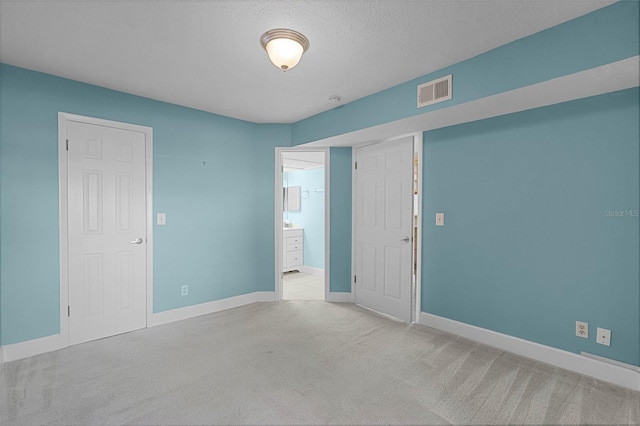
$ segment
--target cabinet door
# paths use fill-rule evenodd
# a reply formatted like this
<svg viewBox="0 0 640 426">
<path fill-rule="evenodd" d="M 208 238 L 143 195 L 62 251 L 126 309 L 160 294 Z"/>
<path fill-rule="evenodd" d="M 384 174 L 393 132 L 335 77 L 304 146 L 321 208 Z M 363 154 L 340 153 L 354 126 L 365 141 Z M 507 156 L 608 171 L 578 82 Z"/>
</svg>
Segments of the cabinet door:
<svg viewBox="0 0 640 426">
<path fill-rule="evenodd" d="M 287 260 L 287 266 L 289 269 L 294 268 L 301 266 L 302 266 L 303 262 L 303 253 L 300 249 L 300 251 L 287 252 L 286 256 Z"/>
</svg>

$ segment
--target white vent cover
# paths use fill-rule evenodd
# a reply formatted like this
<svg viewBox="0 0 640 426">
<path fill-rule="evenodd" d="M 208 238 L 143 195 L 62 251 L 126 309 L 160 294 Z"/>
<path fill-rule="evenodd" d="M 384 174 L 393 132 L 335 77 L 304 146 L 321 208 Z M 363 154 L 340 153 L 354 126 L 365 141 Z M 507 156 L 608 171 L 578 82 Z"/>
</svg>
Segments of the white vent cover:
<svg viewBox="0 0 640 426">
<path fill-rule="evenodd" d="M 417 87 L 417 106 L 418 108 L 422 107 L 443 101 L 448 100 L 452 98 L 452 74 L 441 78 L 422 84 Z"/>
</svg>

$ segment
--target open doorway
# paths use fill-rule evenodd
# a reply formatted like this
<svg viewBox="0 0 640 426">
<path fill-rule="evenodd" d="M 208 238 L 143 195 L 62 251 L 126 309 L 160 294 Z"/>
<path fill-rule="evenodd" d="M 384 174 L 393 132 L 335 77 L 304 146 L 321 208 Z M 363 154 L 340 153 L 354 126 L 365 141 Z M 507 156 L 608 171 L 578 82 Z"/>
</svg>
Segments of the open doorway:
<svg viewBox="0 0 640 426">
<path fill-rule="evenodd" d="M 280 246 L 276 253 L 280 254 L 277 265 L 280 269 L 277 292 L 282 300 L 325 300 L 325 285 L 326 195 L 326 150 L 303 150 L 287 151 L 281 150 L 279 154 L 280 166 L 280 182 L 281 194 L 276 193 L 277 218 L 281 218 L 281 222 L 276 230 L 279 235 Z"/>
</svg>

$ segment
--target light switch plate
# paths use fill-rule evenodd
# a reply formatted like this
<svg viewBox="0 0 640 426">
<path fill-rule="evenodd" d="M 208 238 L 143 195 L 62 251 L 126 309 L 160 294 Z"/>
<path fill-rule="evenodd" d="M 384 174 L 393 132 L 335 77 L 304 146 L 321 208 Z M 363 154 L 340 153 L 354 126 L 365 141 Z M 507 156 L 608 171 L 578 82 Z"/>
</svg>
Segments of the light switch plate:
<svg viewBox="0 0 640 426">
<path fill-rule="evenodd" d="M 157 213 L 157 225 L 166 225 L 166 213 Z"/>
<path fill-rule="evenodd" d="M 444 213 L 436 213 L 436 226 L 444 226 Z"/>
<path fill-rule="evenodd" d="M 608 346 L 610 346 L 611 334 L 611 330 L 601 328 L 597 327 L 597 333 L 596 342 L 603 345 Z"/>
</svg>

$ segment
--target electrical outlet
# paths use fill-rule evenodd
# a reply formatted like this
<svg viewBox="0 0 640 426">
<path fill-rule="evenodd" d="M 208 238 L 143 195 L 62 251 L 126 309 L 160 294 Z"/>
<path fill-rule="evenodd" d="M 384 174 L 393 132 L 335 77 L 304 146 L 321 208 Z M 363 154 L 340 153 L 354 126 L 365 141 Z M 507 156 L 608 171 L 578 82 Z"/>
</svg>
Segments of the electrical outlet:
<svg viewBox="0 0 640 426">
<path fill-rule="evenodd" d="M 588 339 L 588 323 L 579 321 L 576 321 L 576 336 L 579 337 L 583 338 Z"/>
<path fill-rule="evenodd" d="M 182 285 L 181 290 L 181 296 L 185 296 L 188 295 L 188 285 Z"/>
<path fill-rule="evenodd" d="M 608 346 L 610 346 L 611 334 L 611 330 L 600 328 L 598 326 L 597 331 L 597 335 L 596 342 L 603 345 Z"/>
</svg>

